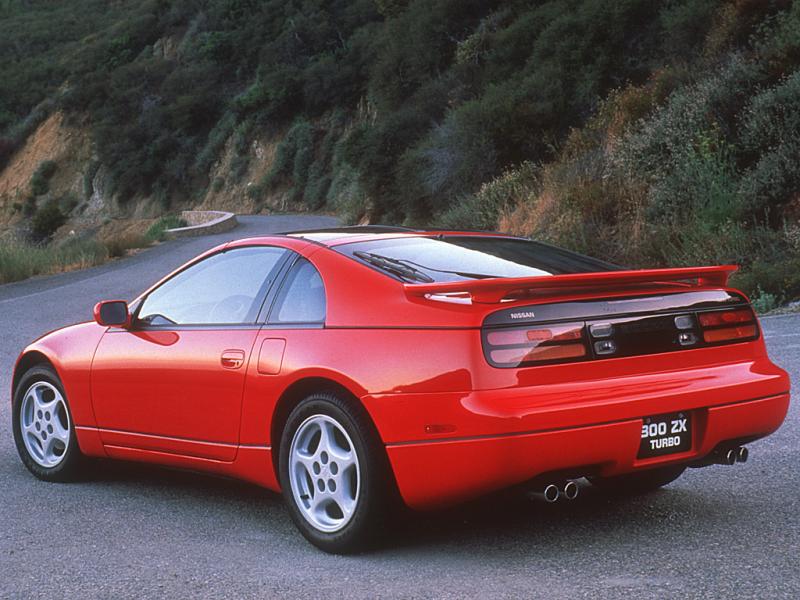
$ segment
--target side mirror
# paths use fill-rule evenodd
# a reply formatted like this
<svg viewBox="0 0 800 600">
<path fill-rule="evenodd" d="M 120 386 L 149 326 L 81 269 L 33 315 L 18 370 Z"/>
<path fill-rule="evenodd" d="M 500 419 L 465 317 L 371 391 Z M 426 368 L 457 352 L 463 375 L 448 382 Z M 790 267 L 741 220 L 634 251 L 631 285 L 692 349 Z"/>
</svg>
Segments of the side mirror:
<svg viewBox="0 0 800 600">
<path fill-rule="evenodd" d="M 108 300 L 99 302 L 94 306 L 93 313 L 95 321 L 99 324 L 105 326 L 112 326 L 125 328 L 129 326 L 130 322 L 130 316 L 126 302 L 121 300 Z"/>
</svg>

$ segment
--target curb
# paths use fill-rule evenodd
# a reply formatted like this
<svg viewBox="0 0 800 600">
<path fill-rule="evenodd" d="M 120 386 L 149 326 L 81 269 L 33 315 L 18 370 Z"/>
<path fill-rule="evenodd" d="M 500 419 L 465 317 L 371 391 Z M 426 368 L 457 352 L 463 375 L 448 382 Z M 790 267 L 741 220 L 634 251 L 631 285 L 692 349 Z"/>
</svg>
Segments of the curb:
<svg viewBox="0 0 800 600">
<path fill-rule="evenodd" d="M 191 237 L 225 232 L 234 229 L 238 224 L 235 213 L 219 211 L 182 211 L 180 216 L 190 224 L 185 227 L 169 229 L 165 230 L 165 238 L 169 240 L 173 239 Z"/>
</svg>

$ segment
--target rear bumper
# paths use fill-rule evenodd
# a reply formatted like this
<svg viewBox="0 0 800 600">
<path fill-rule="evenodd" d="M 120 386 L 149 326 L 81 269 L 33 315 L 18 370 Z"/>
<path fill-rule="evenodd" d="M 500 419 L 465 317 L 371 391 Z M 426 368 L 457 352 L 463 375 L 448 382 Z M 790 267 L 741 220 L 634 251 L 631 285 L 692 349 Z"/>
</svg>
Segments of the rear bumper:
<svg viewBox="0 0 800 600">
<path fill-rule="evenodd" d="M 456 503 L 499 489 L 522 483 L 544 473 L 569 469 L 590 468 L 603 476 L 619 474 L 661 465 L 693 461 L 708 454 L 717 445 L 728 440 L 763 437 L 775 431 L 783 422 L 789 406 L 789 392 L 770 396 L 702 407 L 693 406 L 675 407 L 680 410 L 690 409 L 694 418 L 692 448 L 687 452 L 643 460 L 637 460 L 643 416 L 668 411 L 653 407 L 636 417 L 593 424 L 541 430 L 434 440 L 388 443 L 387 450 L 401 495 L 408 506 L 418 509 L 426 509 Z"/>
</svg>

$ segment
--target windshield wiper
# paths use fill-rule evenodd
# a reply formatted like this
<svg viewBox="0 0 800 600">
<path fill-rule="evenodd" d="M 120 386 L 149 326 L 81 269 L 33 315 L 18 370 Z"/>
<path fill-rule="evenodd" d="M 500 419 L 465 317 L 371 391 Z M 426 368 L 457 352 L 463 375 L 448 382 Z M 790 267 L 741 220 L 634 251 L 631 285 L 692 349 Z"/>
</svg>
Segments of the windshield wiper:
<svg viewBox="0 0 800 600">
<path fill-rule="evenodd" d="M 372 265 L 399 276 L 408 280 L 426 283 L 433 283 L 435 280 L 421 271 L 399 259 L 395 259 L 377 254 L 361 251 L 355 251 L 353 255 Z"/>
<path fill-rule="evenodd" d="M 499 277 L 496 275 L 485 274 L 441 269 L 435 268 L 420 264 L 407 259 L 394 259 L 406 265 L 412 265 L 428 271 L 457 275 L 461 277 L 476 279 L 482 279 Z"/>
</svg>

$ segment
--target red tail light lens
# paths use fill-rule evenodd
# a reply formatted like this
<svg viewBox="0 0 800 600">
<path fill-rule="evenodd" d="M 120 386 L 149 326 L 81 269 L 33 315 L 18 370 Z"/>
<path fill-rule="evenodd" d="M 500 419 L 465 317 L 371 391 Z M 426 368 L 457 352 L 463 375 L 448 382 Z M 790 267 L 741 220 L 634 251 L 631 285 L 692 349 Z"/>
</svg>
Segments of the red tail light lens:
<svg viewBox="0 0 800 600">
<path fill-rule="evenodd" d="M 495 331 L 488 333 L 487 340 L 490 345 L 495 346 L 499 346 L 548 342 L 552 341 L 555 342 L 577 340 L 582 339 L 582 324 L 571 324 L 567 325 L 558 325 L 546 328 L 525 328 Z"/>
<path fill-rule="evenodd" d="M 735 310 L 700 313 L 697 317 L 703 331 L 703 338 L 706 343 L 713 343 L 743 341 L 754 339 L 759 335 L 754 312 L 749 308 Z"/>
<path fill-rule="evenodd" d="M 583 323 L 570 323 L 543 327 L 524 327 L 487 332 L 485 348 L 488 360 L 496 366 L 509 367 L 520 366 L 525 364 L 555 361 L 565 361 L 585 357 L 588 351 L 584 341 L 583 331 L 584 327 Z"/>
<path fill-rule="evenodd" d="M 755 325 L 746 325 L 738 327 L 729 327 L 704 331 L 704 340 L 709 343 L 735 340 L 739 339 L 752 338 L 756 336 L 756 329 Z"/>
<path fill-rule="evenodd" d="M 699 314 L 699 321 L 702 327 L 712 327 L 737 324 L 738 323 L 750 323 L 754 321 L 754 315 L 750 309 L 739 309 L 741 310 L 723 311 L 703 313 Z"/>
</svg>

